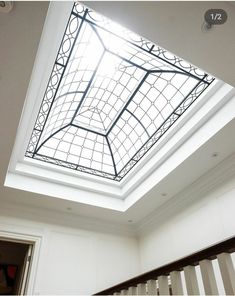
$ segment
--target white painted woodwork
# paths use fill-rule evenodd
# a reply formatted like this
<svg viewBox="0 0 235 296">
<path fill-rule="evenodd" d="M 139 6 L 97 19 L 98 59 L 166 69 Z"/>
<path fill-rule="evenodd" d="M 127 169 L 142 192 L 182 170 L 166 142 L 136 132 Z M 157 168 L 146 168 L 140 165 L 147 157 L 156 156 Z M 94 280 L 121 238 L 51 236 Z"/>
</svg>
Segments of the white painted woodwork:
<svg viewBox="0 0 235 296">
<path fill-rule="evenodd" d="M 196 273 L 195 267 L 193 266 L 188 266 L 184 267 L 185 281 L 188 295 L 198 295 L 200 294 L 199 289 Z"/>
<path fill-rule="evenodd" d="M 23 276 L 20 283 L 19 294 L 20 295 L 25 295 L 26 293 L 27 283 L 29 276 L 30 267 L 32 259 L 33 245 L 29 245 L 28 251 L 25 257 L 25 260 L 22 272 Z"/>
<path fill-rule="evenodd" d="M 183 295 L 183 288 L 182 283 L 181 276 L 179 271 L 173 271 L 170 273 L 171 283 L 171 284 L 173 295 Z"/>
<path fill-rule="evenodd" d="M 137 295 L 146 295 L 146 283 L 141 283 L 137 285 Z"/>
<path fill-rule="evenodd" d="M 157 291 L 156 280 L 148 280 L 147 283 L 147 287 L 148 295 L 157 295 Z"/>
<path fill-rule="evenodd" d="M 166 276 L 160 276 L 158 277 L 159 293 L 161 295 L 169 295 L 168 277 Z"/>
<path fill-rule="evenodd" d="M 235 273 L 233 264 L 231 256 L 229 253 L 224 253 L 217 255 L 217 257 L 219 265 L 222 278 L 224 286 L 225 291 L 227 295 L 234 295 L 235 293 Z"/>
<path fill-rule="evenodd" d="M 137 295 L 137 287 L 135 286 L 131 286 L 133 287 L 129 287 L 128 291 L 128 295 Z"/>
<path fill-rule="evenodd" d="M 207 295 L 217 295 L 219 294 L 218 289 L 216 282 L 213 266 L 211 260 L 203 260 L 199 262 L 202 278 L 203 283 L 206 296 Z"/>
<path fill-rule="evenodd" d="M 128 293 L 127 294 L 128 290 L 124 289 L 122 290 L 121 291 L 120 295 L 127 295 Z"/>
</svg>

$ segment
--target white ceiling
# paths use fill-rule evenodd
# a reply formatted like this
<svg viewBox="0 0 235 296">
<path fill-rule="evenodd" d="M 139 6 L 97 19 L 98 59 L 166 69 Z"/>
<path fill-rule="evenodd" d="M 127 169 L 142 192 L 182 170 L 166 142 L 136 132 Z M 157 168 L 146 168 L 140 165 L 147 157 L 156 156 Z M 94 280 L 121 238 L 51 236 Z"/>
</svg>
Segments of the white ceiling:
<svg viewBox="0 0 235 296">
<path fill-rule="evenodd" d="M 185 161 L 159 184 L 158 188 L 148 194 L 144 201 L 139 201 L 129 210 L 124 213 L 117 212 L 47 197 L 23 191 L 7 188 L 3 185 L 20 118 L 38 44 L 48 6 L 48 2 L 15 2 L 12 12 L 8 14 L 0 14 L 0 112 L 0 160 L 1 172 L 0 199 L 54 210 L 65 211 L 67 207 L 72 207 L 72 213 L 95 218 L 102 219 L 125 224 L 130 219 L 137 223 L 161 204 L 190 184 L 207 171 L 212 168 L 235 151 L 234 131 L 235 125 L 234 120 L 219 132 Z M 229 83 L 235 85 L 234 67 L 235 63 L 235 38 L 233 32 L 235 25 L 235 6 L 224 2 L 88 2 L 87 5 L 111 17 L 163 47 Z M 224 8 L 228 13 L 229 17 L 226 25 L 215 27 L 212 32 L 205 33 L 201 32 L 204 10 L 214 7 Z M 214 151 L 219 153 L 218 157 L 212 159 L 211 155 Z M 167 196 L 161 196 L 162 192 L 168 192 Z M 200 163 L 200 167 L 195 164 Z"/>
</svg>

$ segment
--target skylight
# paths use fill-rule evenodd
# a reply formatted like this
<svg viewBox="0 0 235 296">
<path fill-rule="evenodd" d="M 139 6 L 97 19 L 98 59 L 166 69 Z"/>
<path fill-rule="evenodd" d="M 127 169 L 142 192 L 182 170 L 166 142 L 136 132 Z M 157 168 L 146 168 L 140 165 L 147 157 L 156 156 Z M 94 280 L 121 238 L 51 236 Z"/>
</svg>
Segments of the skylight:
<svg viewBox="0 0 235 296">
<path fill-rule="evenodd" d="M 45 93 L 26 153 L 27 157 L 75 170 L 110 179 L 120 181 L 205 90 L 215 80 L 211 76 L 198 69 L 156 45 L 148 41 L 78 3 L 75 3 L 71 13 Z"/>
</svg>

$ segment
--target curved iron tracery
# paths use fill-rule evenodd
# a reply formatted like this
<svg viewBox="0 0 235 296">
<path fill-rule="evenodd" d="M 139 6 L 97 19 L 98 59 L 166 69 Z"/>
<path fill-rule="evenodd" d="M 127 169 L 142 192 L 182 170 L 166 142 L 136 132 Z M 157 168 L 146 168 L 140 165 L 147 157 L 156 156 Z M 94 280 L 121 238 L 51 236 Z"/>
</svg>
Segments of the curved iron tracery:
<svg viewBox="0 0 235 296">
<path fill-rule="evenodd" d="M 71 13 L 59 51 L 45 93 L 26 153 L 28 157 L 65 167 L 71 169 L 114 180 L 120 181 L 191 105 L 215 79 L 165 50 L 105 18 L 76 2 Z"/>
</svg>

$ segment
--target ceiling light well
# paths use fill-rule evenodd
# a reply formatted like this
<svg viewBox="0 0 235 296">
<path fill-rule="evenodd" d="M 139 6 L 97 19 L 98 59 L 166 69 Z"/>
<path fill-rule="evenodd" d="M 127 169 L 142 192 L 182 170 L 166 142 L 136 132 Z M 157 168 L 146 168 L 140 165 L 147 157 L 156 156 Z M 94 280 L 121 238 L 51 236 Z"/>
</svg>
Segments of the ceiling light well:
<svg viewBox="0 0 235 296">
<path fill-rule="evenodd" d="M 141 198 L 163 178 L 171 170 L 187 157 L 187 154 L 183 155 L 177 149 L 185 143 L 190 142 L 192 137 L 202 125 L 210 119 L 212 115 L 219 110 L 224 113 L 223 107 L 228 100 L 228 95 L 231 91 L 231 87 L 219 81 L 214 81 L 212 86 L 205 90 L 204 95 L 198 98 L 186 113 L 182 115 L 172 127 L 164 133 L 164 137 L 160 137 L 155 145 L 149 150 L 150 143 L 142 150 L 148 151 L 138 163 L 131 167 L 126 176 L 122 175 L 120 180 L 113 180 L 113 178 L 101 178 L 97 173 L 96 167 L 87 167 L 95 174 L 85 174 L 83 170 L 72 170 L 65 167 L 52 164 L 46 161 L 42 161 L 24 156 L 26 150 L 32 134 L 32 127 L 36 131 L 35 124 L 38 117 L 38 111 L 48 83 L 60 43 L 63 37 L 63 33 L 71 13 L 72 3 L 51 3 L 41 40 L 31 79 L 14 149 L 5 185 L 31 191 L 36 189 L 42 194 L 47 194 L 59 198 L 67 198 L 74 201 L 124 211 Z M 119 106 L 109 121 L 109 111 L 101 113 L 103 109 L 91 104 L 96 98 L 86 95 L 77 113 L 70 114 L 73 118 L 65 129 L 70 130 L 72 135 L 76 134 L 75 129 L 78 133 L 81 140 L 80 132 L 85 130 L 87 126 L 92 129 L 91 135 L 96 134 L 96 143 L 103 141 L 106 145 L 105 151 L 110 151 L 111 139 L 109 137 L 110 143 L 104 139 L 110 129 L 114 128 L 121 116 L 125 114 L 124 121 L 128 122 L 129 118 L 134 117 L 129 112 L 133 112 L 136 123 L 141 115 L 126 107 L 129 100 L 129 106 L 145 82 L 150 83 L 147 79 L 156 79 L 156 73 L 147 73 L 142 69 L 136 70 L 137 66 L 129 65 L 127 61 L 118 57 L 112 60 L 113 55 L 109 52 L 107 61 L 100 57 L 100 70 L 96 72 L 97 82 L 101 76 L 112 76 L 117 68 L 121 68 L 120 72 L 130 71 L 126 68 L 132 68 L 139 79 L 132 88 L 128 86 L 130 92 L 122 102 L 116 100 Z M 113 168 L 113 161 L 111 155 L 107 152 L 109 168 Z M 202 139 L 192 148 L 191 153 L 201 145 L 207 139 Z M 116 49 L 119 55 L 127 45 L 122 43 Z M 110 170 L 101 172 L 116 177 L 118 176 Z M 58 130 L 47 128 L 47 134 L 52 134 Z M 86 146 L 87 150 L 92 140 L 90 134 Z M 141 126 L 142 122 L 138 124 L 142 128 L 144 136 L 148 138 L 147 134 Z M 27 183 L 27 177 L 33 182 L 30 187 Z M 86 121 L 92 113 L 93 122 Z M 149 97 L 145 102 L 154 105 Z M 209 136 L 219 127 L 215 125 Z M 50 183 L 50 190 L 45 186 L 41 186 Z M 62 163 L 64 159 L 58 159 L 57 163 Z M 55 111 L 56 116 L 60 116 L 60 112 Z M 43 139 L 41 144 L 47 139 L 45 134 Z M 104 101 L 104 106 L 111 105 Z M 163 62 L 162 67 L 168 67 Z M 106 64 L 111 64 L 107 70 Z M 144 82 L 139 86 L 139 80 Z M 57 27 L 59 32 L 54 32 Z M 92 61 L 92 67 L 96 61 Z M 170 87 L 172 83 L 166 83 Z M 86 112 L 89 116 L 83 116 Z M 68 120 L 67 117 L 60 120 Z M 219 121 L 218 124 L 226 124 Z M 149 62 L 144 61 L 146 66 Z M 176 63 L 181 62 L 180 58 Z M 136 94 L 133 96 L 133 89 Z M 51 116 L 51 123 L 54 117 Z M 65 111 L 70 112 L 70 108 Z M 113 141 L 117 135 L 115 133 Z"/>
<path fill-rule="evenodd" d="M 120 182 L 148 151 L 183 114 L 214 80 L 214 78 L 147 40 L 123 28 L 79 3 L 75 2 L 52 70 L 25 156 L 66 168 Z"/>
</svg>

